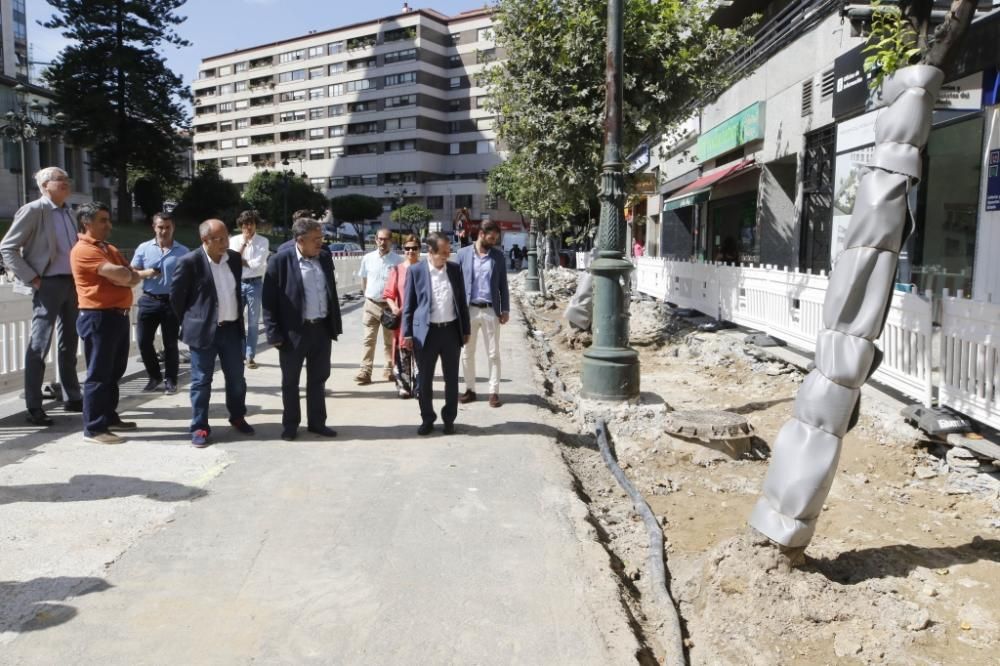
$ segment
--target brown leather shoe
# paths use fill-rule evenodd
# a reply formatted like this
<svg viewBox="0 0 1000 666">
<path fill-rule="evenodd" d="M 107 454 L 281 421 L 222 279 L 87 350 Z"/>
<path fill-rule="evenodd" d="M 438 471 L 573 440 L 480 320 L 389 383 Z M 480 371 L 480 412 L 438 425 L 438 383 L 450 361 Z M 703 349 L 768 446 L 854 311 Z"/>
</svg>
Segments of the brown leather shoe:
<svg viewBox="0 0 1000 666">
<path fill-rule="evenodd" d="M 459 403 L 466 404 L 477 401 L 477 396 L 475 392 L 467 389 L 459 399 Z"/>
<path fill-rule="evenodd" d="M 489 399 L 489 403 L 491 407 L 496 408 L 501 406 L 501 402 L 497 393 L 491 393 Z"/>
<path fill-rule="evenodd" d="M 371 383 L 371 378 L 370 374 L 362 371 L 355 376 L 354 381 L 359 385 L 367 385 Z"/>
</svg>

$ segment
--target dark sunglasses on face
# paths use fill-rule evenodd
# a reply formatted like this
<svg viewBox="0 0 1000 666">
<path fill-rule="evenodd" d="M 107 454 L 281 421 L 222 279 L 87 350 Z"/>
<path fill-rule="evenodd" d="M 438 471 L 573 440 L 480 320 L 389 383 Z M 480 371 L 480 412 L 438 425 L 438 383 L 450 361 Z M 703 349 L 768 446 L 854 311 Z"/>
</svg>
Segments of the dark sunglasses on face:
<svg viewBox="0 0 1000 666">
<path fill-rule="evenodd" d="M 416 246 L 407 246 L 403 248 L 406 251 L 418 251 L 420 247 Z"/>
</svg>

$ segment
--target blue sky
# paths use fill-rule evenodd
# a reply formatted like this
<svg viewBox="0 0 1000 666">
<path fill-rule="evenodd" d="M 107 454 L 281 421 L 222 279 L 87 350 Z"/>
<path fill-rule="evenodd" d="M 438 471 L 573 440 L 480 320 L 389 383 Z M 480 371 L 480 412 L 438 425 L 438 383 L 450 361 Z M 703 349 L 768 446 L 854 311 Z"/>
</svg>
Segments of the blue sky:
<svg viewBox="0 0 1000 666">
<path fill-rule="evenodd" d="M 188 18 L 176 31 L 193 45 L 182 49 L 169 46 L 164 50 L 168 65 L 189 84 L 196 78 L 198 66 L 202 58 L 260 44 L 303 35 L 312 30 L 320 31 L 399 13 L 403 5 L 403 0 L 336 0 L 332 2 L 321 0 L 189 0 L 177 13 Z M 52 16 L 52 7 L 43 0 L 27 0 L 28 40 L 32 46 L 31 61 L 51 61 L 67 43 L 58 33 L 39 26 L 36 22 Z M 482 7 L 486 0 L 432 0 L 428 3 L 410 0 L 410 7 L 432 9 L 447 15 Z"/>
</svg>

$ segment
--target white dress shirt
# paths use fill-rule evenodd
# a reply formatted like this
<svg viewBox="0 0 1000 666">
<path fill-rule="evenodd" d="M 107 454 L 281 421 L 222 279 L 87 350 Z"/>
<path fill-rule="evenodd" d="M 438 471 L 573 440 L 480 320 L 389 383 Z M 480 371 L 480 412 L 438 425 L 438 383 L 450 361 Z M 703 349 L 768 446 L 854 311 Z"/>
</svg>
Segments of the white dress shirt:
<svg viewBox="0 0 1000 666">
<path fill-rule="evenodd" d="M 242 276 L 242 280 L 261 277 L 265 274 L 267 261 L 269 253 L 269 244 L 267 239 L 256 233 L 240 254 L 245 262 Z M 243 247 L 243 234 L 237 234 L 230 238 L 229 248 L 237 252 Z"/>
<path fill-rule="evenodd" d="M 318 256 L 310 259 L 303 256 L 296 245 L 296 253 L 304 291 L 303 317 L 307 320 L 324 319 L 327 314 L 327 301 L 328 295 L 325 277 Z"/>
<path fill-rule="evenodd" d="M 208 259 L 217 296 L 218 304 L 218 324 L 238 320 L 238 309 L 235 291 L 236 287 L 235 279 L 228 263 L 228 257 L 224 253 L 219 263 L 213 261 L 203 246 L 203 250 Z"/>
<path fill-rule="evenodd" d="M 447 266 L 438 269 L 433 266 L 428 258 L 428 266 L 431 280 L 432 292 L 432 306 L 430 316 L 431 323 L 447 323 L 456 319 L 454 294 L 447 273 Z"/>
</svg>

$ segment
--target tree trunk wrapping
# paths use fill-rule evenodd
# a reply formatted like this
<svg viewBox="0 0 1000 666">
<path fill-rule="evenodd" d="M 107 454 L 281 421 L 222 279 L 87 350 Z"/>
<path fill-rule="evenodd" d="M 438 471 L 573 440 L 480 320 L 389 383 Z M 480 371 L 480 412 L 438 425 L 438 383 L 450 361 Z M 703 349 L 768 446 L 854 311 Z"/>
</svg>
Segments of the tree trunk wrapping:
<svg viewBox="0 0 1000 666">
<path fill-rule="evenodd" d="M 891 302 L 899 251 L 910 229 L 907 213 L 907 191 L 920 179 L 922 150 L 929 135 L 933 106 L 944 78 L 943 72 L 935 67 L 916 65 L 899 70 L 884 81 L 881 102 L 889 106 L 880 112 L 876 124 L 876 144 L 869 170 L 861 179 L 844 247 L 830 276 L 823 309 L 824 329 L 817 338 L 815 365 L 796 394 L 792 417 L 778 432 L 761 496 L 751 514 L 750 525 L 773 541 L 788 547 L 805 547 L 812 538 L 818 517 L 833 483 L 844 435 L 856 424 L 860 388 L 877 368 L 882 355 L 873 342 L 881 335 Z"/>
</svg>

